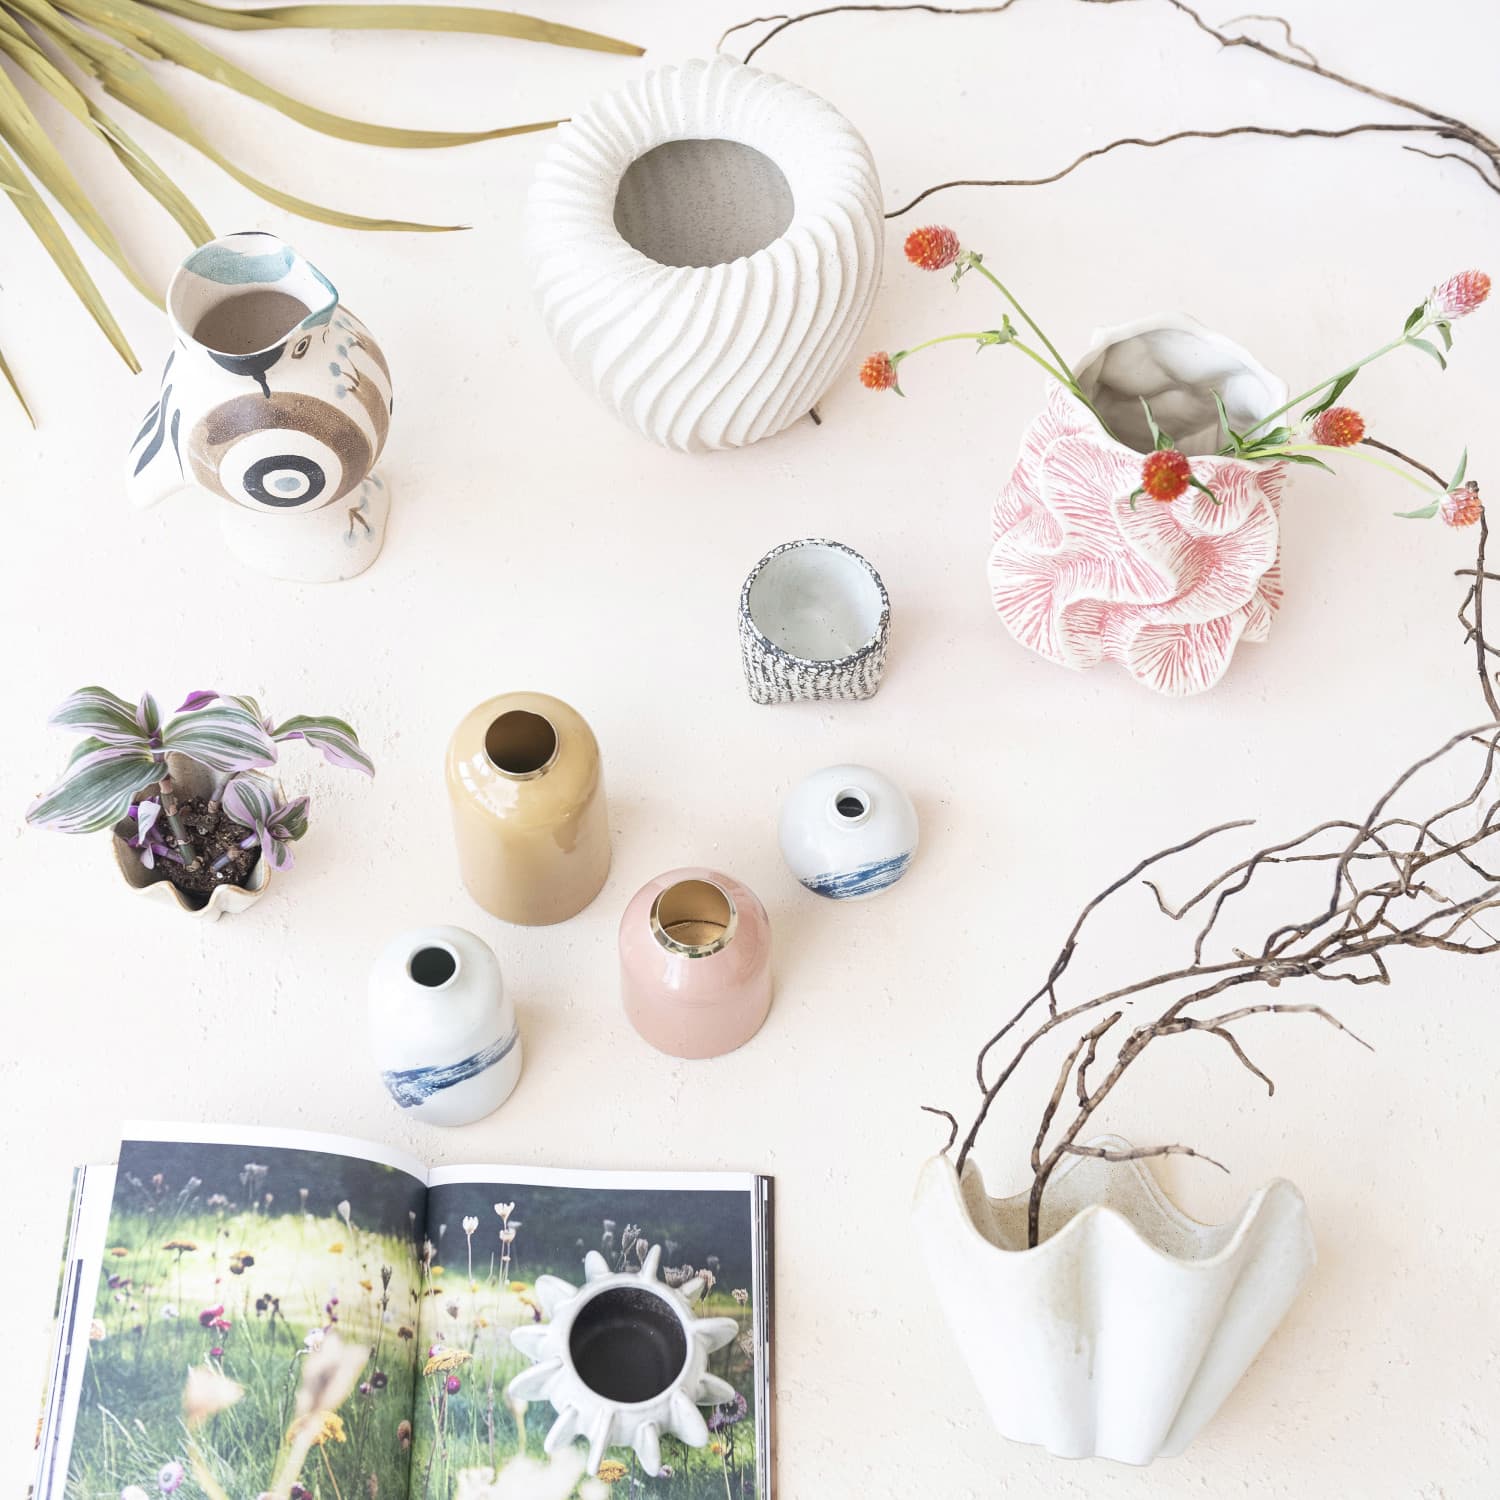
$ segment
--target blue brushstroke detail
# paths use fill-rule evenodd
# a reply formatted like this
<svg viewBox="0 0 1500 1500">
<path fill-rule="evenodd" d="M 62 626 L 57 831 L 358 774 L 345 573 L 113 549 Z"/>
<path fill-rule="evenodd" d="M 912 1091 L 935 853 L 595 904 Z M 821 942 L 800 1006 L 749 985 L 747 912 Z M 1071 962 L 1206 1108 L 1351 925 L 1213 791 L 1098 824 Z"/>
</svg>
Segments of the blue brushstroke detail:
<svg viewBox="0 0 1500 1500">
<path fill-rule="evenodd" d="M 161 407 L 162 401 L 158 399 L 157 403 L 152 406 L 146 415 L 142 426 L 131 443 L 132 449 L 140 444 L 156 424 Z"/>
<path fill-rule="evenodd" d="M 218 244 L 210 244 L 197 251 L 185 261 L 186 269 L 201 277 L 221 285 L 271 284 L 280 281 L 289 273 L 294 263 L 294 252 L 285 245 L 269 253 L 251 254 L 239 249 Z"/>
<path fill-rule="evenodd" d="M 518 1028 L 513 1027 L 510 1034 L 456 1063 L 383 1071 L 382 1079 L 395 1102 L 402 1108 L 413 1108 L 429 1100 L 438 1092 L 479 1075 L 508 1055 L 519 1041 Z"/>
<path fill-rule="evenodd" d="M 872 894 L 895 884 L 904 874 L 912 856 L 910 850 L 889 858 L 870 862 L 847 871 L 826 873 L 804 878 L 802 882 L 806 888 L 820 895 L 834 899 L 846 899 Z"/>
<path fill-rule="evenodd" d="M 168 405 L 173 389 L 169 384 L 163 391 L 157 406 L 154 424 L 148 420 L 147 427 L 154 425 L 155 429 L 154 434 L 137 461 L 133 473 L 138 477 L 161 449 L 166 434 Z"/>
</svg>

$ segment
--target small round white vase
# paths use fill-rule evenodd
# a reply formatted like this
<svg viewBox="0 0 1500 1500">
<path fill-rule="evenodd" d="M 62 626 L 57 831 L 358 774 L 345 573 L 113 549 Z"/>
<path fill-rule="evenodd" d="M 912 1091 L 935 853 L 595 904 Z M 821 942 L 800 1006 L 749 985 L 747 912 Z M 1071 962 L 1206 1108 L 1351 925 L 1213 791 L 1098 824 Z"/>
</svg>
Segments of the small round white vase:
<svg viewBox="0 0 1500 1500">
<path fill-rule="evenodd" d="M 448 1126 L 467 1124 L 482 1118 L 503 1104 L 518 1083 L 522 1066 L 522 1047 L 513 1004 L 505 995 L 499 964 L 490 948 L 477 936 L 459 927 L 430 927 L 406 931 L 389 942 L 375 962 L 369 977 L 368 1004 L 371 1048 L 384 1085 L 395 1103 L 426 1123 Z"/>
<path fill-rule="evenodd" d="M 916 810 L 907 794 L 882 774 L 868 767 L 844 764 L 817 770 L 792 789 L 783 803 L 778 834 L 783 856 L 791 871 L 807 889 L 834 900 L 864 899 L 888 888 L 904 877 L 919 841 Z"/>
</svg>

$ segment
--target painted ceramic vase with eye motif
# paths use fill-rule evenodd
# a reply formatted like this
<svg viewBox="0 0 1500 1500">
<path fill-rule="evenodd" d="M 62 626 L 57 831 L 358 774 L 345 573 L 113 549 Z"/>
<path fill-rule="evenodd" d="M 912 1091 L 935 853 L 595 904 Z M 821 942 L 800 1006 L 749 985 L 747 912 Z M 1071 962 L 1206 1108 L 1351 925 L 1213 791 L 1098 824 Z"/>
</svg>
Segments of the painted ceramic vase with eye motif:
<svg viewBox="0 0 1500 1500">
<path fill-rule="evenodd" d="M 183 261 L 168 287 L 167 312 L 173 338 L 157 397 L 130 443 L 126 488 L 134 504 L 150 505 L 182 489 L 203 491 L 222 502 L 221 529 L 232 552 L 250 568 L 281 578 L 316 583 L 353 577 L 373 564 L 383 540 L 390 500 L 382 479 L 372 472 L 386 442 L 393 400 L 387 361 L 363 324 L 342 306 L 332 282 L 287 244 L 268 233 L 250 232 L 224 236 L 198 248 Z"/>
</svg>

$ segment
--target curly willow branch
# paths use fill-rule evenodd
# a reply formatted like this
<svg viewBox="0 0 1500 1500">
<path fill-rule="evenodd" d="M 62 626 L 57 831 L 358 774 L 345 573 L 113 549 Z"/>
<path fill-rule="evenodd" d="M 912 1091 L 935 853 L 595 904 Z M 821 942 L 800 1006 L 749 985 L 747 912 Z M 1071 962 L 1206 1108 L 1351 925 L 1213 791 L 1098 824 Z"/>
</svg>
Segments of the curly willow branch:
<svg viewBox="0 0 1500 1500">
<path fill-rule="evenodd" d="M 1232 1059 L 1271 1093 L 1275 1084 L 1251 1057 L 1238 1028 L 1256 1018 L 1294 1015 L 1318 1020 L 1366 1046 L 1325 1005 L 1257 996 L 1303 979 L 1357 985 L 1390 983 L 1387 958 L 1392 951 L 1425 949 L 1476 956 L 1500 952 L 1500 943 L 1477 919 L 1500 904 L 1500 763 L 1500 723 L 1489 723 L 1455 735 L 1397 776 L 1361 818 L 1333 818 L 1235 861 L 1181 902 L 1170 903 L 1145 873 L 1244 823 L 1220 825 L 1148 856 L 1084 904 L 1044 982 L 984 1044 L 975 1067 L 981 1101 L 959 1145 L 956 1167 L 961 1172 L 995 1100 L 1039 1042 L 1065 1027 L 1072 1033 L 1051 1082 L 1030 1153 L 1032 1180 L 1028 1218 L 1030 1243 L 1037 1244 L 1043 1191 L 1059 1164 L 1069 1156 L 1101 1156 L 1080 1138 L 1143 1051 L 1171 1037 L 1203 1035 L 1224 1045 Z M 1078 995 L 1062 994 L 1072 964 L 1098 911 L 1124 899 L 1137 885 L 1149 888 L 1160 916 L 1172 924 L 1205 909 L 1182 964 L 1129 980 L 1076 986 Z M 1229 899 L 1252 887 L 1267 896 L 1306 867 L 1323 871 L 1329 883 L 1298 920 L 1272 922 L 1257 938 L 1229 940 L 1220 933 Z M 1105 1052 L 1102 1044 L 1128 1011 L 1142 1017 Z M 1204 1155 L 1188 1145 L 1143 1149 L 1138 1155 Z M 1007 1038 L 1009 1055 L 992 1078 L 985 1062 Z M 1022 1022 L 1043 999 L 1047 1006 L 1029 1032 L 1021 1033 Z M 1306 884 L 1298 884 L 1286 902 L 1307 903 Z M 1238 1004 L 1210 1008 L 1209 1002 L 1234 991 Z M 1209 937 L 1224 945 L 1228 957 L 1209 956 Z"/>
<path fill-rule="evenodd" d="M 1424 135 L 1466 148 L 1473 156 L 1457 151 L 1433 152 L 1412 145 L 1404 148 L 1435 160 L 1453 159 L 1472 169 L 1490 190 L 1500 195 L 1500 143 L 1467 122 L 1415 101 L 1360 81 L 1324 66 L 1310 50 L 1294 38 L 1290 24 L 1281 16 L 1259 13 L 1241 15 L 1214 27 L 1187 0 L 1159 0 L 1223 48 L 1245 48 L 1270 61 L 1314 75 L 1363 96 L 1421 118 L 1417 121 L 1356 123 L 1342 128 L 1278 127 L 1248 124 L 1219 129 L 1185 129 L 1155 138 L 1124 137 L 1087 150 L 1057 171 L 1029 178 L 962 178 L 931 185 L 885 216 L 899 218 L 936 193 L 959 187 L 1030 187 L 1055 183 L 1086 164 L 1125 147 L 1155 149 L 1186 140 L 1215 140 L 1238 136 L 1333 140 L 1371 133 Z M 1017 0 L 1004 0 L 994 5 L 951 7 L 928 4 L 835 4 L 793 15 L 757 17 L 730 27 L 720 38 L 719 47 L 735 33 L 757 24 L 775 23 L 744 53 L 746 63 L 790 27 L 838 14 L 919 13 L 941 17 L 995 16 L 1009 11 Z M 1285 37 L 1285 49 L 1250 35 L 1225 28 L 1257 21 L 1278 28 Z M 1139 4 L 1145 0 L 1073 0 L 1086 5 Z"/>
</svg>

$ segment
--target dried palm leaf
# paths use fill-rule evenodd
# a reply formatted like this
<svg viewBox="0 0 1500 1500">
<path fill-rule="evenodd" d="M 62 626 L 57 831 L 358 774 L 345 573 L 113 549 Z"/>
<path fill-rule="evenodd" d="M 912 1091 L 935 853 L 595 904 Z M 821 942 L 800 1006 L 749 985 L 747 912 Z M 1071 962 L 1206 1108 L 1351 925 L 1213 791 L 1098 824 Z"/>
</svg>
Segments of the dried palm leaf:
<svg viewBox="0 0 1500 1500">
<path fill-rule="evenodd" d="M 270 86 L 182 30 L 167 16 L 235 32 L 293 28 L 382 29 L 487 35 L 625 55 L 639 55 L 642 49 L 610 37 L 512 12 L 401 4 L 321 4 L 230 10 L 199 0 L 0 0 L 0 194 L 10 198 L 86 308 L 132 370 L 139 368 L 127 341 L 40 188 L 141 293 L 160 306 L 160 298 L 135 268 L 111 228 L 93 206 L 56 143 L 2 64 L 7 60 L 106 145 L 133 179 L 165 209 L 195 246 L 213 237 L 211 228 L 186 195 L 77 82 L 74 74 L 95 80 L 107 94 L 209 158 L 217 167 L 261 198 L 291 213 L 340 227 L 438 233 L 461 227 L 364 216 L 311 203 L 250 175 L 217 150 L 143 64 L 168 60 L 328 135 L 364 144 L 420 149 L 466 144 L 551 128 L 553 120 L 467 131 L 418 130 L 387 126 L 333 114 Z M 9 367 L 0 356 L 0 372 L 30 420 L 32 416 Z"/>
</svg>

